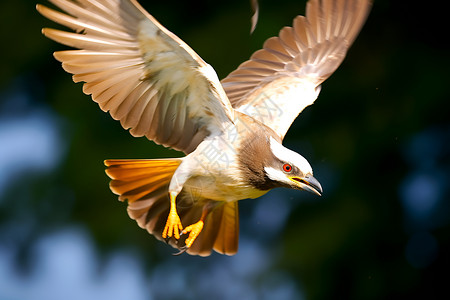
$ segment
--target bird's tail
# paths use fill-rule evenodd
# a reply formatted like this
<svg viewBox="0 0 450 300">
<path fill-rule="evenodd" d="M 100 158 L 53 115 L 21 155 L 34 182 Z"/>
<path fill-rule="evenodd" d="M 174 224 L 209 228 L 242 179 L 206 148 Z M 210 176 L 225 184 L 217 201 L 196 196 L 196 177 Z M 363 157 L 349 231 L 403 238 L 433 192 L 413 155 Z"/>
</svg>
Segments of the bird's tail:
<svg viewBox="0 0 450 300">
<path fill-rule="evenodd" d="M 110 187 L 113 192 L 119 196 L 119 200 L 128 202 L 127 210 L 130 217 L 137 221 L 138 225 L 146 230 L 160 240 L 164 241 L 162 234 L 169 213 L 170 203 L 168 192 L 168 188 L 172 177 L 182 160 L 178 158 L 171 159 L 153 159 L 139 160 L 135 159 L 123 160 L 105 160 L 107 175 L 111 178 Z M 237 252 L 239 226 L 237 202 L 214 202 L 214 208 L 206 217 L 203 229 L 189 250 L 186 251 L 190 254 L 205 256 L 210 255 L 212 250 L 225 254 L 232 255 Z M 183 227 L 190 225 L 198 221 L 201 217 L 204 206 L 211 200 L 201 198 L 194 194 L 183 190 L 177 197 L 177 208 Z M 182 236 L 178 242 L 173 238 L 168 241 L 173 247 L 178 248 L 183 247 L 186 236 Z"/>
</svg>

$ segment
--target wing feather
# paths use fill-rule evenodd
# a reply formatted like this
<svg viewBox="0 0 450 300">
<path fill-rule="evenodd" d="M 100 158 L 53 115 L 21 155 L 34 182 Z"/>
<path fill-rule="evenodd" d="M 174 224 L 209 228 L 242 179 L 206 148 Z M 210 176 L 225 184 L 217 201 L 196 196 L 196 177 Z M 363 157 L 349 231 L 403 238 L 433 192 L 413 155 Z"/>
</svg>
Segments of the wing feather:
<svg viewBox="0 0 450 300">
<path fill-rule="evenodd" d="M 371 6 L 371 0 L 311 0 L 307 3 L 306 16 L 298 16 L 294 19 L 292 27 L 284 27 L 277 37 L 269 38 L 264 44 L 262 49 L 255 52 L 250 59 L 242 64 L 234 71 L 222 80 L 222 84 L 234 108 L 251 116 L 269 126 L 283 138 L 293 121 L 304 108 L 314 102 L 320 91 L 320 84 L 330 76 L 337 68 L 345 57 L 346 53 L 363 25 Z"/>
<path fill-rule="evenodd" d="M 108 112 L 135 136 L 145 136 L 159 144 L 189 153 L 208 135 L 220 133 L 233 118 L 234 111 L 213 69 L 200 58 L 192 49 L 176 36 L 161 25 L 134 0 L 49 0 L 55 5 L 60 8 L 62 12 L 37 4 L 37 9 L 43 16 L 72 30 L 73 32 L 44 28 L 44 35 L 62 44 L 78 49 L 55 52 L 54 57 L 61 62 L 64 69 L 72 74 L 74 82 L 84 82 L 83 92 L 91 96 L 101 109 Z"/>
</svg>

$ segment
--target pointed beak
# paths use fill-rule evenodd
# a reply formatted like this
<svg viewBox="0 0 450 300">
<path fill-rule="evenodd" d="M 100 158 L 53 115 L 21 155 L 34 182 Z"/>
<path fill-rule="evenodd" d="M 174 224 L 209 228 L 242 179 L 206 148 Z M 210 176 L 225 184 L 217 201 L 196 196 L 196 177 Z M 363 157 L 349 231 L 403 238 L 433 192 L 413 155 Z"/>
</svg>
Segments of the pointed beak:
<svg viewBox="0 0 450 300">
<path fill-rule="evenodd" d="M 290 178 L 295 184 L 299 189 L 305 190 L 318 195 L 320 197 L 323 192 L 320 182 L 311 175 L 306 176 L 302 178 L 298 177 L 290 177 Z"/>
</svg>

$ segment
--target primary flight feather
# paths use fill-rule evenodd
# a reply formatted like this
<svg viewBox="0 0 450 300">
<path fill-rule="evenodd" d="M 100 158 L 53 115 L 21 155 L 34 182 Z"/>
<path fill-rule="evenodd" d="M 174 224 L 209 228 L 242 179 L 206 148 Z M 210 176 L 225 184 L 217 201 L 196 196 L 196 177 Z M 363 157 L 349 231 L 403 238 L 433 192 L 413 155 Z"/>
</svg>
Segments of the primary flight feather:
<svg viewBox="0 0 450 300">
<path fill-rule="evenodd" d="M 134 136 L 144 136 L 157 143 L 186 153 L 184 158 L 136 160 L 106 160 L 106 172 L 111 179 L 110 188 L 123 201 L 127 201 L 129 216 L 156 237 L 189 254 L 208 256 L 212 250 L 229 255 L 236 254 L 238 247 L 239 218 L 237 200 L 260 197 L 274 187 L 283 187 L 306 190 L 320 195 L 322 191 L 320 184 L 313 176 L 312 168 L 304 157 L 284 147 L 281 142 L 290 126 L 300 112 L 317 98 L 321 85 L 339 66 L 364 23 L 371 6 L 370 0 L 309 0 L 305 16 L 295 17 L 293 27 L 283 27 L 278 37 L 268 38 L 263 47 L 220 82 L 213 68 L 205 62 L 184 42 L 161 25 L 134 0 L 49 0 L 64 13 L 37 4 L 37 10 L 47 18 L 71 29 L 73 32 L 44 28 L 44 35 L 60 43 L 78 49 L 55 52 L 54 56 L 73 77 L 74 82 L 84 82 L 83 92 L 87 94 Z"/>
</svg>

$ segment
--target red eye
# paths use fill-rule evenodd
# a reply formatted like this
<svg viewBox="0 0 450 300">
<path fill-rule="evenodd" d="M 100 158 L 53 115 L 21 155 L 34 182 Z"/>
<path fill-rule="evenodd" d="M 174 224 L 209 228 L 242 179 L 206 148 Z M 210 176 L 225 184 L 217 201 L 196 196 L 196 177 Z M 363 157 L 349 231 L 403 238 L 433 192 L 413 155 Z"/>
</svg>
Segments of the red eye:
<svg viewBox="0 0 450 300">
<path fill-rule="evenodd" d="M 284 164 L 283 166 L 283 170 L 286 172 L 291 172 L 292 170 L 292 166 L 289 164 Z"/>
</svg>

